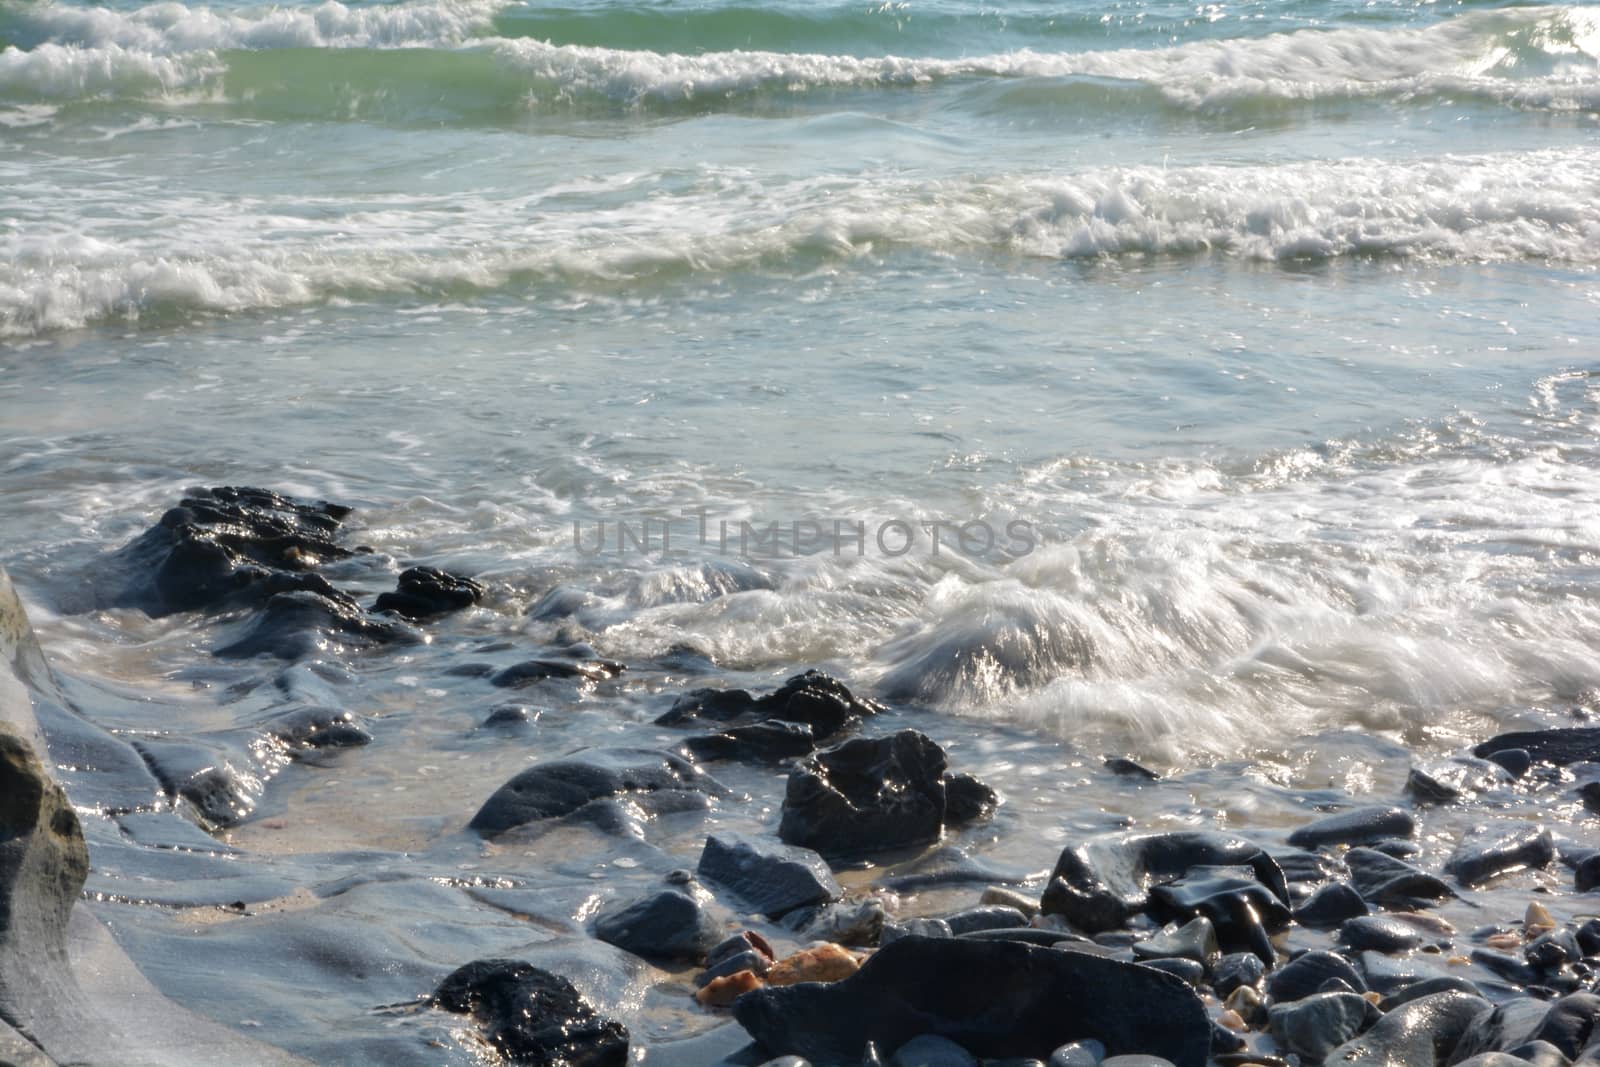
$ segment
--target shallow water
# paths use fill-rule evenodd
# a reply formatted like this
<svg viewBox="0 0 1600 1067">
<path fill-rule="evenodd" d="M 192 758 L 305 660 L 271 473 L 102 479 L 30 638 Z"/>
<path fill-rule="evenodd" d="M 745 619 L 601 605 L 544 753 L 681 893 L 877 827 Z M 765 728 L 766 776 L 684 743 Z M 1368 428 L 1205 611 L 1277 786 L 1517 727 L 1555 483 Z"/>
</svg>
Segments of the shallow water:
<svg viewBox="0 0 1600 1067">
<path fill-rule="evenodd" d="M 413 651 L 328 655 L 296 676 L 369 719 L 373 745 L 264 779 L 256 814 L 225 835 L 246 875 L 192 900 L 192 881 L 102 826 L 94 832 L 97 906 L 156 982 L 226 1022 L 249 1021 L 317 1060 L 425 1061 L 420 1031 L 469 1056 L 445 1023 L 377 1008 L 415 999 L 453 965 L 549 936 L 697 854 L 706 819 L 663 816 L 621 867 L 615 839 L 581 826 L 505 851 L 461 831 L 488 792 L 524 765 L 585 745 L 671 742 L 650 720 L 692 684 L 766 686 L 817 665 L 884 699 L 1007 797 L 995 822 L 955 842 L 1019 875 L 1041 872 L 1067 837 L 1125 825 L 1242 827 L 1275 838 L 1341 791 L 1397 796 L 1408 759 L 1597 705 L 1600 631 L 1600 388 L 1592 377 L 1600 287 L 1600 16 L 1595 7 L 1402 2 L 745 4 L 698 0 L 540 4 L 414 1 L 383 5 L 0 4 L 0 561 L 23 586 L 45 647 L 91 718 L 131 736 L 208 736 L 249 727 L 294 692 L 273 663 L 213 661 L 239 621 L 94 610 L 91 561 L 141 532 L 192 485 L 255 484 L 356 505 L 349 539 L 376 552 L 335 569 L 340 585 L 374 595 L 413 562 L 479 575 L 492 595 Z M 537 690 L 538 723 L 511 739 L 478 726 L 502 693 L 447 670 L 580 638 L 633 668 L 617 683 Z M 772 829 L 782 774 L 718 766 L 752 800 L 715 810 L 710 823 Z M 708 1024 L 636 974 L 629 1012 L 660 1038 Z M 1103 753 L 1132 754 L 1178 779 L 1132 787 L 1099 769 Z M 193 963 L 237 951 L 262 967 L 242 988 Z M 491 909 L 463 886 L 480 876 L 541 905 Z M 1592 836 L 1592 816 L 1530 800 L 1530 814 Z M 1447 854 L 1467 816 L 1437 815 L 1424 849 Z M 375 937 L 335 960 L 282 945 Z M 210 908 L 237 898 L 263 909 L 248 921 Z M 566 589 L 564 613 L 533 610 Z"/>
</svg>

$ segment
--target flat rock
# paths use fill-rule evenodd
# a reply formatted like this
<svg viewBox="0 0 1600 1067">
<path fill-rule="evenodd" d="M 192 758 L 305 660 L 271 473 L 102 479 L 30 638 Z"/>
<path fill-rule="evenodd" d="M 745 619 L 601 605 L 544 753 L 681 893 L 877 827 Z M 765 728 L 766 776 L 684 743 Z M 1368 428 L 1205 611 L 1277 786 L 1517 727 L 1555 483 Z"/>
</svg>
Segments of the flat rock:
<svg viewBox="0 0 1600 1067">
<path fill-rule="evenodd" d="M 1473 749 L 1474 755 L 1484 759 L 1506 749 L 1522 749 L 1536 762 L 1565 766 L 1580 762 L 1600 762 L 1600 728 L 1580 727 L 1503 733 L 1480 744 Z"/>
<path fill-rule="evenodd" d="M 446 1011 L 472 1015 L 482 1028 L 489 1043 L 511 1062 L 548 1065 L 552 1067 L 627 1067 L 630 1035 L 621 1023 L 601 1017 L 565 978 L 518 960 L 492 959 L 471 962 L 448 975 L 435 991 L 431 1003 Z"/>
<path fill-rule="evenodd" d="M 162 738 L 141 738 L 133 744 L 169 796 L 188 802 L 201 822 L 209 828 L 226 828 L 238 824 L 252 813 L 266 785 L 261 776 L 241 756 L 203 742 Z"/>
<path fill-rule="evenodd" d="M 531 823 L 572 814 L 595 800 L 638 794 L 724 795 L 727 790 L 688 761 L 668 753 L 635 749 L 588 749 L 565 759 L 534 765 L 513 777 L 492 794 L 468 825 L 486 836 Z"/>
<path fill-rule="evenodd" d="M 1551 833 L 1541 826 L 1524 825 L 1509 827 L 1499 826 L 1480 828 L 1462 840 L 1446 862 L 1445 869 L 1465 885 L 1478 885 L 1500 875 L 1523 869 L 1546 867 L 1554 858 L 1555 852 Z"/>
<path fill-rule="evenodd" d="M 727 833 L 718 833 L 707 837 L 696 871 L 703 880 L 723 888 L 749 908 L 774 920 L 797 908 L 828 903 L 840 899 L 842 892 L 825 860 L 813 850 Z"/>
<path fill-rule="evenodd" d="M 1314 821 L 1301 827 L 1289 835 L 1288 842 L 1295 847 L 1309 849 L 1334 845 L 1368 845 L 1387 838 L 1412 836 L 1415 832 L 1415 823 L 1410 814 L 1399 808 L 1378 806 L 1366 806 L 1337 813 Z"/>
<path fill-rule="evenodd" d="M 840 982 L 760 989 L 744 995 L 733 1006 L 735 1017 L 770 1053 L 799 1055 L 821 1064 L 858 1064 L 868 1043 L 892 1049 L 928 1032 L 948 1038 L 979 1058 L 1044 1057 L 1068 1042 L 1090 1039 L 1101 1042 L 1110 1054 L 1143 1053 L 1163 1056 L 1180 1067 L 1204 1067 L 1210 1047 L 1210 1023 L 1198 998 L 1182 981 L 1153 969 L 1089 955 L 1002 941 L 907 938 L 878 950 L 854 975 Z"/>
<path fill-rule="evenodd" d="M 412 567 L 398 575 L 396 591 L 380 594 L 374 605 L 374 611 L 393 613 L 414 622 L 426 621 L 480 603 L 485 589 L 472 579 L 430 567 Z"/>
</svg>

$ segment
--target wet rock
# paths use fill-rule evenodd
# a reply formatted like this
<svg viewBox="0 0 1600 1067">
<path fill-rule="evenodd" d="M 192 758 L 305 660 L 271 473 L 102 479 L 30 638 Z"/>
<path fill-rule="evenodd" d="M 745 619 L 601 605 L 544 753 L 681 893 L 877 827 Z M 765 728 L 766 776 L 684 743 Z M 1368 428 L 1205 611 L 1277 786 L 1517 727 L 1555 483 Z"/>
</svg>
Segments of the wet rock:
<svg viewBox="0 0 1600 1067">
<path fill-rule="evenodd" d="M 482 725 L 488 728 L 510 729 L 528 725 L 538 720 L 539 715 L 538 711 L 523 704 L 506 703 L 497 705 L 491 708 Z"/>
<path fill-rule="evenodd" d="M 1159 774 L 1137 763 L 1130 759 L 1118 757 L 1107 757 L 1104 761 L 1105 768 L 1115 775 L 1147 781 L 1156 781 L 1160 779 Z"/>
<path fill-rule="evenodd" d="M 786 842 L 812 848 L 826 856 L 854 855 L 935 841 L 942 835 L 946 820 L 945 753 L 936 743 L 917 731 L 905 730 L 886 738 L 855 739 L 803 761 L 789 776 L 778 836 Z"/>
<path fill-rule="evenodd" d="M 1133 945 L 1134 959 L 1145 961 L 1174 958 L 1184 958 L 1208 967 L 1221 955 L 1215 928 L 1209 919 L 1199 916 L 1175 930 L 1161 933 Z"/>
<path fill-rule="evenodd" d="M 1497 762 L 1478 758 L 1458 757 L 1446 761 L 1422 764 L 1411 769 L 1406 784 L 1406 791 L 1421 802 L 1442 803 L 1455 801 L 1509 785 L 1512 780 L 1510 773 Z"/>
<path fill-rule="evenodd" d="M 1349 919 L 1368 914 L 1368 904 L 1354 888 L 1344 882 L 1333 882 L 1318 889 L 1292 913 L 1294 920 L 1304 926 L 1316 929 L 1325 929 L 1337 926 Z"/>
<path fill-rule="evenodd" d="M 279 714 L 263 723 L 262 727 L 269 735 L 293 749 L 329 749 L 364 746 L 372 741 L 372 736 L 353 713 L 343 709 L 315 706 L 301 706 Z"/>
<path fill-rule="evenodd" d="M 864 900 L 833 904 L 819 911 L 806 927 L 806 936 L 812 940 L 829 941 L 848 946 L 865 946 L 878 944 L 890 915 L 883 901 L 870 898 Z"/>
<path fill-rule="evenodd" d="M 729 759 L 775 762 L 807 755 L 815 749 L 816 739 L 810 725 L 772 719 L 746 726 L 734 727 L 722 732 L 691 737 L 683 743 L 683 748 L 695 758 L 707 761 Z"/>
<path fill-rule="evenodd" d="M 1522 869 L 1545 867 L 1555 858 L 1554 845 L 1549 831 L 1539 826 L 1525 825 L 1506 828 L 1499 826 L 1478 829 L 1460 842 L 1445 865 L 1446 870 L 1467 886 L 1477 885 L 1503 874 Z"/>
<path fill-rule="evenodd" d="M 979 1057 L 1040 1056 L 1067 1043 L 1090 1038 L 1102 1042 L 1110 1053 L 1143 1052 L 1164 1056 L 1182 1067 L 1203 1067 L 1209 1050 L 1209 1021 L 1197 997 L 1182 981 L 1152 969 L 1086 955 L 1001 941 L 907 938 L 878 950 L 852 978 L 828 985 L 804 985 L 750 992 L 734 1004 L 735 1018 L 770 1052 L 800 1055 L 819 1063 L 857 1063 L 868 1041 L 893 1049 L 926 1032 L 948 1037 Z"/>
<path fill-rule="evenodd" d="M 1288 927 L 1291 912 L 1271 890 L 1253 877 L 1255 871 L 1240 867 L 1192 867 L 1184 877 L 1153 887 L 1150 892 L 1149 914 L 1161 920 L 1204 916 L 1213 923 L 1220 946 L 1227 951 L 1252 951 L 1270 964 L 1275 958 L 1275 951 L 1268 934 Z"/>
<path fill-rule="evenodd" d="M 1454 896 L 1453 891 L 1441 880 L 1403 861 L 1370 849 L 1358 847 L 1350 850 L 1345 857 L 1354 888 L 1367 902 L 1388 908 L 1409 908 L 1422 906 L 1425 902 L 1441 900 Z"/>
<path fill-rule="evenodd" d="M 114 554 L 105 569 L 113 573 L 96 579 L 97 588 L 114 588 L 106 606 L 135 607 L 155 618 L 182 611 L 225 608 L 257 603 L 274 594 L 298 589 L 327 594 L 334 592 L 327 582 L 310 571 L 324 561 L 346 558 L 353 553 L 336 542 L 340 524 L 352 509 L 324 502 L 301 503 L 267 490 L 242 487 L 200 489 L 164 514 L 159 523 Z"/>
<path fill-rule="evenodd" d="M 964 773 L 949 776 L 945 779 L 946 797 L 946 810 L 945 821 L 947 826 L 958 826 L 989 817 L 996 809 L 999 803 L 999 796 L 994 790 L 972 775 Z"/>
<path fill-rule="evenodd" d="M 722 785 L 681 757 L 649 750 L 621 749 L 613 750 L 587 750 L 566 759 L 534 765 L 516 775 L 492 794 L 468 825 L 483 835 L 494 835 L 524 824 L 569 815 L 592 802 L 618 796 L 660 793 L 696 802 L 706 794 L 719 796 L 727 793 Z"/>
<path fill-rule="evenodd" d="M 1095 1067 L 1106 1058 L 1106 1049 L 1100 1042 L 1091 1040 L 1072 1042 L 1053 1050 L 1046 1067 Z"/>
<path fill-rule="evenodd" d="M 433 1003 L 442 1010 L 473 1015 L 483 1029 L 487 1040 L 511 1062 L 567 1067 L 627 1067 L 629 1036 L 623 1024 L 601 1017 L 566 979 L 517 960 L 491 959 L 469 963 L 446 977 L 433 995 Z"/>
<path fill-rule="evenodd" d="M 1586 893 L 1600 887 L 1600 852 L 1585 858 L 1578 863 L 1574 869 L 1574 879 L 1576 892 Z"/>
<path fill-rule="evenodd" d="M 625 669 L 622 664 L 606 660 L 572 661 L 545 658 L 525 661 L 506 668 L 493 675 L 490 680 L 492 685 L 503 688 L 520 688 L 540 681 L 572 679 L 593 683 L 604 681 L 623 673 Z"/>
<path fill-rule="evenodd" d="M 1572 930 L 1561 929 L 1551 931 L 1539 936 L 1525 947 L 1524 957 L 1534 969 L 1555 971 L 1566 964 L 1575 962 L 1582 958 L 1583 953 Z"/>
<path fill-rule="evenodd" d="M 1576 1059 L 1595 1040 L 1597 1024 L 1600 1020 L 1600 997 L 1592 993 L 1573 993 L 1558 1000 L 1551 1005 L 1542 1023 L 1531 1039 L 1537 1042 L 1547 1042 L 1568 1059 Z"/>
<path fill-rule="evenodd" d="M 718 980 L 744 972 L 748 972 L 755 977 L 763 979 L 772 961 L 752 949 L 721 960 L 697 975 L 694 980 L 697 988 L 702 988 Z"/>
<path fill-rule="evenodd" d="M 1385 996 L 1417 983 L 1444 975 L 1450 967 L 1441 955 L 1414 954 L 1396 957 L 1368 950 L 1358 954 L 1359 966 L 1369 988 Z"/>
<path fill-rule="evenodd" d="M 1378 915 L 1352 918 L 1341 925 L 1338 936 L 1339 942 L 1354 951 L 1370 950 L 1388 954 L 1398 954 L 1422 947 L 1428 940 L 1415 926 L 1387 916 Z"/>
<path fill-rule="evenodd" d="M 1317 994 L 1285 1004 L 1277 1004 L 1269 1008 L 1269 1030 L 1282 1049 L 1301 1058 L 1305 1063 L 1320 1064 L 1330 1051 L 1354 1037 L 1360 1032 L 1375 1009 L 1359 994 L 1346 992 L 1331 992 Z"/>
<path fill-rule="evenodd" d="M 478 604 L 484 595 L 484 587 L 471 579 L 430 567 L 413 567 L 399 574 L 396 591 L 380 594 L 374 605 L 374 611 L 394 613 L 414 622 L 425 621 Z"/>
<path fill-rule="evenodd" d="M 1484 758 L 1508 749 L 1522 749 L 1536 762 L 1565 766 L 1580 762 L 1600 762 L 1600 728 L 1566 728 L 1505 733 L 1477 745 L 1473 750 L 1473 755 Z"/>
<path fill-rule="evenodd" d="M 1440 975 L 1409 984 L 1383 998 L 1379 1004 L 1379 1009 L 1386 1013 L 1391 1012 L 1402 1005 L 1424 997 L 1446 992 L 1462 992 L 1476 996 L 1481 995 L 1475 984 L 1466 978 L 1454 975 Z"/>
<path fill-rule="evenodd" d="M 1229 835 L 1199 831 L 1182 831 L 1173 833 L 1104 835 L 1062 850 L 1040 902 L 1042 913 L 1060 915 L 1077 928 L 1091 933 L 1124 927 L 1130 916 L 1145 911 L 1151 903 L 1151 883 L 1181 878 L 1196 867 L 1248 866 L 1257 880 L 1276 900 L 1276 906 L 1287 918 L 1288 890 L 1281 870 L 1268 854 L 1249 841 Z"/>
<path fill-rule="evenodd" d="M 792 677 L 777 690 L 758 698 L 743 690 L 697 689 L 679 696 L 670 710 L 655 720 L 660 725 L 683 725 L 699 719 L 749 726 L 761 721 L 776 720 L 809 726 L 817 741 L 827 740 L 854 728 L 861 720 L 882 710 L 875 702 L 857 697 L 840 681 L 822 672 L 813 670 Z"/>
<path fill-rule="evenodd" d="M 1029 919 L 1039 913 L 1037 900 L 1017 891 L 999 886 L 990 886 L 985 888 L 980 896 L 979 904 L 984 906 L 997 905 L 1013 908 Z"/>
<path fill-rule="evenodd" d="M 1318 884 L 1342 872 L 1342 865 L 1325 854 L 1314 851 L 1298 849 L 1282 849 L 1271 853 L 1272 858 L 1280 867 L 1287 883 Z"/>
<path fill-rule="evenodd" d="M 908 937 L 933 938 L 950 938 L 954 936 L 949 924 L 944 919 L 922 917 L 909 919 L 904 922 L 886 922 L 880 934 L 880 947 Z"/>
<path fill-rule="evenodd" d="M 1514 778 L 1520 778 L 1530 770 L 1533 762 L 1532 755 L 1527 750 L 1519 748 L 1511 748 L 1491 752 L 1487 758 L 1502 767 Z"/>
<path fill-rule="evenodd" d="M 1349 961 L 1336 953 L 1320 950 L 1313 950 L 1302 954 L 1272 973 L 1267 979 L 1267 992 L 1272 1001 L 1279 1003 L 1296 1001 L 1317 993 L 1328 980 L 1337 979 L 1359 994 L 1367 989 L 1366 982 Z"/>
<path fill-rule="evenodd" d="M 352 598 L 331 588 L 325 591 L 301 590 L 277 593 L 269 598 L 261 612 L 251 619 L 243 635 L 213 652 L 220 658 L 247 658 L 263 654 L 290 661 L 322 653 L 331 646 L 363 648 L 385 645 L 421 643 L 422 636 L 409 625 L 391 620 L 376 619 L 366 614 Z"/>
<path fill-rule="evenodd" d="M 1573 1061 L 1558 1048 L 1546 1041 L 1532 1041 L 1512 1049 L 1510 1054 L 1516 1059 L 1533 1067 L 1567 1067 Z"/>
<path fill-rule="evenodd" d="M 1481 1016 L 1463 1033 L 1452 1054 L 1454 1059 L 1462 1059 L 1481 1052 L 1506 1050 L 1529 1043 L 1542 1024 L 1549 1011 L 1548 1004 L 1526 998 L 1518 998 L 1497 1005 L 1494 1010 Z"/>
<path fill-rule="evenodd" d="M 235 826 L 252 813 L 264 789 L 264 782 L 243 760 L 234 758 L 216 748 L 197 742 L 142 737 L 133 744 L 169 796 L 187 801 L 204 824 L 213 829 Z"/>
<path fill-rule="evenodd" d="M 764 842 L 746 836 L 723 833 L 707 837 L 697 868 L 700 877 L 725 889 L 746 906 L 774 920 L 797 908 L 837 901 L 843 893 L 821 855 L 809 849 Z"/>
<path fill-rule="evenodd" d="M 1223 955 L 1213 968 L 1212 985 L 1217 997 L 1226 999 L 1235 989 L 1245 986 L 1256 987 L 1266 974 L 1266 964 L 1256 955 L 1247 951 Z"/>
<path fill-rule="evenodd" d="M 853 975 L 860 967 L 860 960 L 842 946 L 825 943 L 800 950 L 773 963 L 765 973 L 768 986 L 779 987 L 805 983 L 828 983 L 840 981 Z"/>
<path fill-rule="evenodd" d="M 1493 1010 L 1488 1001 L 1463 992 L 1443 992 L 1419 998 L 1393 1009 L 1365 1033 L 1332 1050 L 1325 1061 L 1343 1067 L 1444 1067 L 1451 1062 L 1452 1053 L 1462 1036 L 1478 1018 Z"/>
<path fill-rule="evenodd" d="M 1136 960 L 1140 965 L 1151 967 L 1177 977 L 1192 986 L 1198 987 L 1204 979 L 1206 968 L 1203 964 L 1191 959 L 1179 957 L 1163 957 Z"/>
<path fill-rule="evenodd" d="M 959 936 L 978 931 L 1024 927 L 1028 925 L 1028 917 L 1016 908 L 1002 905 L 986 905 L 964 910 L 945 917 L 945 921 L 952 935 Z"/>
<path fill-rule="evenodd" d="M 679 888 L 670 888 L 653 893 L 622 908 L 602 914 L 594 922 L 594 934 L 600 940 L 647 959 L 700 961 L 722 937 L 718 925 L 704 908 L 710 897 L 693 884 Z"/>
<path fill-rule="evenodd" d="M 925 1034 L 913 1039 L 895 1051 L 888 1061 L 889 1067 L 978 1067 L 978 1061 L 964 1048 L 949 1039 L 930 1034 Z"/>
<path fill-rule="evenodd" d="M 680 725 L 696 720 L 707 719 L 718 722 L 728 722 L 753 713 L 757 706 L 756 698 L 745 689 L 698 688 L 682 694 L 676 699 L 670 709 L 655 720 L 656 725 Z"/>
<path fill-rule="evenodd" d="M 1415 831 L 1415 823 L 1411 816 L 1400 808 L 1370 806 L 1353 809 L 1324 817 L 1301 827 L 1289 835 L 1288 842 L 1295 847 L 1309 849 L 1334 845 L 1368 845 L 1386 838 L 1411 836 Z"/>
</svg>

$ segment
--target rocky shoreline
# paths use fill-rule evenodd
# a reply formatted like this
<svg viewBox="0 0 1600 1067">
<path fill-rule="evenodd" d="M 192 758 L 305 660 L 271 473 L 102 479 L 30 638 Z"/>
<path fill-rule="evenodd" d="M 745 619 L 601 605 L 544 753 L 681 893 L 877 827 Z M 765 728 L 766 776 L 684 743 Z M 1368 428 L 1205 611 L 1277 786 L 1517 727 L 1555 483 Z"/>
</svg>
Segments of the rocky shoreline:
<svg viewBox="0 0 1600 1067">
<path fill-rule="evenodd" d="M 108 730 L 95 723 L 87 689 L 51 672 L 7 583 L 0 591 L 9 672 L 2 772 L 14 804 L 0 858 L 9 918 L 0 960 L 0 1043 L 16 1063 L 129 1063 L 128 1046 L 155 1063 L 202 1062 L 237 1040 L 236 1062 L 437 1062 L 440 1049 L 512 1063 L 945 1067 L 1131 1067 L 1314 1064 L 1500 1067 L 1600 1062 L 1600 839 L 1600 728 L 1565 724 L 1505 732 L 1457 754 L 1407 757 L 1400 791 L 1277 791 L 1258 825 L 1176 824 L 1157 803 L 1148 822 L 1083 831 L 1062 811 L 1053 843 L 1017 846 L 1049 871 L 992 864 L 959 842 L 1001 833 L 1007 791 L 964 767 L 928 725 L 810 669 L 761 694 L 729 686 L 660 687 L 662 710 L 618 745 L 529 743 L 527 765 L 501 782 L 483 782 L 478 811 L 424 857 L 374 851 L 275 859 L 247 855 L 218 835 L 260 819 L 263 799 L 289 766 L 354 768 L 381 726 L 348 705 L 342 664 L 429 647 L 439 623 L 491 594 L 471 576 L 408 566 L 369 605 L 358 591 L 370 553 L 345 542 L 346 507 L 247 488 L 198 490 L 84 579 L 98 608 L 216 617 L 215 659 L 250 663 L 274 695 L 251 726 L 182 735 Z M 346 965 L 361 989 L 385 966 L 366 1003 L 370 1034 L 342 1038 L 338 1020 L 307 1042 L 264 1028 L 257 1043 L 150 992 L 139 1027 L 109 1020 L 108 996 L 68 948 L 72 923 L 95 923 L 78 897 L 87 879 L 96 905 L 215 912 L 222 927 L 260 923 L 241 944 L 271 974 L 271 955 L 364 938 Z M 454 683 L 496 694 L 478 730 L 508 737 L 544 713 L 529 694 L 616 684 L 642 667 L 611 661 L 578 636 L 537 649 L 478 640 L 440 669 Z M 615 855 L 605 895 L 560 862 L 563 847 L 594 838 Z M 1172 780 L 1124 757 L 1091 770 L 1114 787 L 1156 794 Z M 390 946 L 375 914 L 433 914 L 422 948 Z M 126 968 L 183 952 L 183 928 L 133 936 Z M 712 814 L 771 811 L 762 829 L 704 829 Z M 642 669 L 667 678 L 709 675 L 689 652 Z M 96 891 L 91 857 L 125 892 Z M 240 966 L 230 995 L 248 999 L 252 970 Z M 131 1042 L 165 1017 L 163 1044 Z M 369 892 L 368 911 L 323 914 Z M 547 857 L 529 868 L 515 851 L 530 842 Z M 46 744 L 61 785 L 34 757 Z M 686 844 L 662 845 L 666 825 Z"/>
</svg>

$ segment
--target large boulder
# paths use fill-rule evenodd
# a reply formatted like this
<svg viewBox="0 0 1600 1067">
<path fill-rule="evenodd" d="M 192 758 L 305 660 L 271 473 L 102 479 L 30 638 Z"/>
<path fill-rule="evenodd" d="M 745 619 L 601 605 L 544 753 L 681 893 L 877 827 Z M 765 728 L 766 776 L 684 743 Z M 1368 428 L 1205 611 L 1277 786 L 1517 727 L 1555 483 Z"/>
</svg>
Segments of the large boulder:
<svg viewBox="0 0 1600 1067">
<path fill-rule="evenodd" d="M 852 976 L 831 984 L 810 983 L 754 990 L 734 1002 L 735 1019 L 772 1055 L 798 1055 L 818 1064 L 860 1064 L 869 1041 L 880 1049 L 895 1049 L 926 1033 L 948 1038 L 978 1057 L 1046 1059 L 1059 1046 L 1088 1038 L 1102 1043 L 1111 1055 L 1141 1053 L 1163 1057 L 1178 1067 L 1204 1067 L 1210 1046 L 1210 1024 L 1198 996 L 1180 979 L 1152 968 L 1091 955 L 1007 941 L 905 937 L 880 949 Z"/>
</svg>

